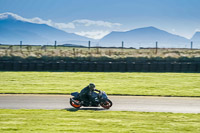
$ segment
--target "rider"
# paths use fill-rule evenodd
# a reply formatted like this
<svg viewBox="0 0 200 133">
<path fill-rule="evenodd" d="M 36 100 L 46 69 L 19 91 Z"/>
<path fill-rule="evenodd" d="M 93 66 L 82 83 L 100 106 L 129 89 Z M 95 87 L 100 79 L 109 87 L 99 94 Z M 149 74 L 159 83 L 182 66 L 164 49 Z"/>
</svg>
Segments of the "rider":
<svg viewBox="0 0 200 133">
<path fill-rule="evenodd" d="M 90 104 L 93 99 L 92 98 L 92 92 L 96 91 L 100 93 L 102 91 L 95 89 L 95 84 L 91 83 L 83 89 L 81 90 L 80 95 L 81 100 L 85 102 L 83 103 Z"/>
</svg>

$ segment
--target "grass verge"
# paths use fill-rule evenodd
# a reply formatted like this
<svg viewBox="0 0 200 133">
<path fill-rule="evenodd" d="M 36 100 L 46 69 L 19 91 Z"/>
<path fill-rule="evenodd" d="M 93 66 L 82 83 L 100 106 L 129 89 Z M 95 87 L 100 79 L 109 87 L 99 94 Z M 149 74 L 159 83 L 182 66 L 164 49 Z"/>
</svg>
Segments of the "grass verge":
<svg viewBox="0 0 200 133">
<path fill-rule="evenodd" d="M 140 95 L 163 96 L 193 96 L 200 97 L 200 73 L 121 73 L 117 72 L 113 73 L 93 72 L 0 72 L 0 93 L 18 93 L 53 94 L 69 94 L 72 92 L 79 91 L 86 86 L 91 82 L 96 83 L 96 88 L 104 91 L 109 94 L 124 95 Z"/>
<path fill-rule="evenodd" d="M 184 114 L 176 113 L 178 114 L 168 113 L 149 113 L 139 112 L 103 111 L 76 111 L 76 112 L 64 110 L 24 110 L 0 109 L 0 132 L 4 133 L 9 132 L 27 132 L 25 133 L 32 132 L 54 132 L 52 133 L 61 132 L 82 132 L 80 133 L 87 132 L 85 133 L 92 132 L 107 132 L 111 133 L 124 132 L 144 133 L 148 132 L 167 133 L 173 133 L 177 132 L 186 133 L 186 132 L 199 133 L 200 131 L 200 114 Z"/>
</svg>

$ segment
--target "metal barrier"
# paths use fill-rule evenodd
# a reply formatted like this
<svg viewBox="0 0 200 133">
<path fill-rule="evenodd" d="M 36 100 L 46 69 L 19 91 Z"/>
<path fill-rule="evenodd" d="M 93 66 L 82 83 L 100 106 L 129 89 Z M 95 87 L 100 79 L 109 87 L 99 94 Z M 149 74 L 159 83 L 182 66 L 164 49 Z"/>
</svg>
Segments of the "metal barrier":
<svg viewBox="0 0 200 133">
<path fill-rule="evenodd" d="M 200 72 L 200 62 L 152 62 L 154 63 L 146 62 L 29 62 L 21 62 L 1 61 L 0 64 L 0 71 L 76 71 L 97 72 Z"/>
</svg>

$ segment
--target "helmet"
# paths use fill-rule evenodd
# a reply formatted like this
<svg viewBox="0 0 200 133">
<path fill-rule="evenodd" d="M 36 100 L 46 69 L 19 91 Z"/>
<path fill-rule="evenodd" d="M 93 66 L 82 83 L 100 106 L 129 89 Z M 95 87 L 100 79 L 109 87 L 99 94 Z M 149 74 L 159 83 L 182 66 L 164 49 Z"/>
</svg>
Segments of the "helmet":
<svg viewBox="0 0 200 133">
<path fill-rule="evenodd" d="M 90 89 L 94 89 L 95 88 L 95 84 L 91 83 L 90 82 L 89 87 Z"/>
</svg>

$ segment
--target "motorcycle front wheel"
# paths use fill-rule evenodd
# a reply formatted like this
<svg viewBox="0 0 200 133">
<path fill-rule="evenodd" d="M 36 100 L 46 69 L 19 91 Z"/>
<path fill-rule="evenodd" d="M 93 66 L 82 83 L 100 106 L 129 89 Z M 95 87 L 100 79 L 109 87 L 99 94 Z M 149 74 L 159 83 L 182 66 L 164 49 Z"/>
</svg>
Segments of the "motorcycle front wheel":
<svg viewBox="0 0 200 133">
<path fill-rule="evenodd" d="M 108 109 L 112 106 L 112 100 L 111 102 L 108 98 L 105 102 L 101 102 L 100 104 L 103 108 Z"/>
</svg>

